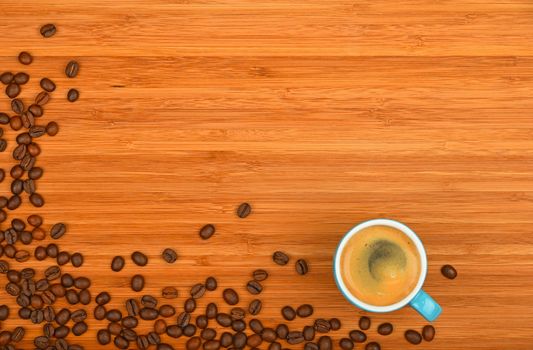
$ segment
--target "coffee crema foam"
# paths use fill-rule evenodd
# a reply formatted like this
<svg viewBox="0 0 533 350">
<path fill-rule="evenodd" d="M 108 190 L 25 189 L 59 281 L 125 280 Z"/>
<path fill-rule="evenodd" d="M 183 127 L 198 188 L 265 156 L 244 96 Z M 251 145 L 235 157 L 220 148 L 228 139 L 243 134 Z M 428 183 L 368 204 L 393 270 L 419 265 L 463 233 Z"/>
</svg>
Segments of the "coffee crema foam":
<svg viewBox="0 0 533 350">
<path fill-rule="evenodd" d="M 386 306 L 391 305 L 402 300 L 415 288 L 421 273 L 421 258 L 413 241 L 401 231 L 391 227 L 378 225 L 365 228 L 351 237 L 345 246 L 341 254 L 341 276 L 349 292 L 362 301 L 375 306 Z"/>
</svg>

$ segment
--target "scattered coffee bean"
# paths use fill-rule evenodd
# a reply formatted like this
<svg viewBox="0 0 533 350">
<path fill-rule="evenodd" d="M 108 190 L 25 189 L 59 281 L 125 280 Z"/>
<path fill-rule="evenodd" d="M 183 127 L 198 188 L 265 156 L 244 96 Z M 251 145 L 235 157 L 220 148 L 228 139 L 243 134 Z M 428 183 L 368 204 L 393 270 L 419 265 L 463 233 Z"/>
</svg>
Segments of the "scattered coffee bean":
<svg viewBox="0 0 533 350">
<path fill-rule="evenodd" d="M 196 304 L 195 299 L 191 298 L 189 298 L 185 301 L 184 306 L 184 311 L 188 313 L 193 313 L 196 308 Z"/>
<path fill-rule="evenodd" d="M 0 305 L 0 321 L 3 321 L 7 319 L 9 315 L 10 311 L 9 307 L 6 305 Z"/>
<path fill-rule="evenodd" d="M 424 326 L 422 331 L 422 335 L 425 341 L 429 341 L 428 342 L 433 340 L 435 335 L 435 329 L 434 327 L 430 325 L 425 325 L 427 326 Z"/>
<path fill-rule="evenodd" d="M 74 102 L 78 100 L 79 98 L 79 91 L 76 89 L 72 88 L 68 90 L 67 95 L 67 100 L 70 102 Z"/>
<path fill-rule="evenodd" d="M 305 326 L 303 330 L 303 335 L 305 340 L 308 341 L 312 341 L 315 337 L 315 330 L 313 326 Z"/>
<path fill-rule="evenodd" d="M 263 288 L 261 284 L 257 281 L 256 280 L 252 280 L 248 282 L 246 286 L 247 291 L 251 294 L 256 295 L 262 292 Z"/>
<path fill-rule="evenodd" d="M 99 329 L 97 333 L 97 340 L 100 345 L 105 345 L 109 344 L 111 340 L 111 336 L 110 332 L 106 329 Z"/>
<path fill-rule="evenodd" d="M 203 329 L 200 334 L 200 337 L 205 340 L 211 340 L 215 338 L 217 334 L 216 330 L 212 328 L 205 328 L 207 329 Z"/>
<path fill-rule="evenodd" d="M 176 312 L 174 307 L 170 305 L 166 304 L 162 305 L 161 305 L 159 309 L 159 315 L 166 318 L 175 315 Z"/>
<path fill-rule="evenodd" d="M 237 209 L 237 216 L 241 218 L 246 218 L 251 212 L 251 208 L 250 204 L 246 203 L 243 203 L 239 205 Z"/>
<path fill-rule="evenodd" d="M 230 332 L 224 332 L 220 337 L 220 346 L 224 348 L 228 348 L 233 342 L 233 338 Z"/>
<path fill-rule="evenodd" d="M 316 319 L 314 325 L 315 331 L 319 333 L 326 333 L 330 331 L 331 327 L 330 322 L 324 319 Z"/>
<path fill-rule="evenodd" d="M 0 75 L 0 82 L 6 85 L 12 82 L 14 76 L 12 72 L 5 72 Z"/>
<path fill-rule="evenodd" d="M 62 251 L 58 253 L 56 260 L 58 265 L 62 266 L 63 265 L 67 264 L 70 260 L 70 255 L 69 253 L 65 251 Z"/>
<path fill-rule="evenodd" d="M 456 278 L 457 276 L 457 272 L 455 268 L 451 265 L 447 265 L 449 264 L 442 266 L 441 271 L 442 275 L 447 278 L 452 280 Z"/>
<path fill-rule="evenodd" d="M 262 339 L 260 335 L 258 334 L 254 334 L 247 337 L 247 345 L 251 348 L 257 348 L 262 343 Z"/>
<path fill-rule="evenodd" d="M 127 349 L 129 346 L 129 341 L 123 337 L 118 335 L 117 335 L 114 340 L 114 343 L 117 348 L 122 349 Z"/>
<path fill-rule="evenodd" d="M 226 288 L 223 292 L 223 298 L 227 304 L 232 305 L 236 305 L 239 301 L 239 297 L 236 291 L 230 288 Z"/>
<path fill-rule="evenodd" d="M 62 237 L 66 232 L 66 225 L 62 223 L 55 223 L 50 230 L 50 234 L 51 238 L 56 239 L 58 239 Z"/>
<path fill-rule="evenodd" d="M 186 337 L 191 337 L 194 335 L 195 335 L 197 329 L 195 325 L 191 324 L 188 324 L 188 325 L 184 327 L 182 331 L 183 331 L 183 335 L 188 336 Z"/>
<path fill-rule="evenodd" d="M 198 283 L 191 288 L 190 293 L 191 297 L 195 299 L 201 298 L 205 293 L 206 289 L 204 285 L 200 283 Z"/>
<path fill-rule="evenodd" d="M 241 349 L 245 347 L 247 343 L 247 336 L 246 334 L 242 332 L 237 332 L 239 333 L 234 334 L 233 339 L 233 345 L 235 349 Z"/>
<path fill-rule="evenodd" d="M 313 314 L 314 310 L 311 304 L 302 304 L 297 308 L 296 312 L 298 316 L 303 318 L 311 316 Z"/>
<path fill-rule="evenodd" d="M 407 330 L 406 332 L 405 330 L 404 336 L 407 341 L 412 344 L 420 344 L 422 340 L 422 337 L 419 332 L 418 332 L 414 330 Z"/>
<path fill-rule="evenodd" d="M 178 297 L 178 291 L 176 288 L 172 287 L 166 287 L 162 289 L 162 297 L 168 299 L 174 299 Z"/>
<path fill-rule="evenodd" d="M 348 338 L 342 338 L 339 342 L 339 346 L 344 350 L 352 350 L 354 347 L 354 343 Z"/>
<path fill-rule="evenodd" d="M 232 324 L 232 320 L 230 315 L 226 313 L 219 313 L 216 315 L 216 319 L 217 323 L 223 327 L 228 327 Z"/>
<path fill-rule="evenodd" d="M 335 331 L 340 329 L 341 327 L 341 323 L 339 319 L 337 318 L 333 318 L 329 320 L 329 325 L 330 323 L 331 330 Z"/>
<path fill-rule="evenodd" d="M 16 73 L 13 78 L 13 81 L 15 84 L 22 85 L 26 84 L 29 80 L 29 78 L 30 78 L 28 74 L 24 72 L 18 72 L 20 73 Z"/>
<path fill-rule="evenodd" d="M 282 266 L 287 264 L 289 260 L 289 259 L 288 255 L 280 251 L 276 251 L 273 255 L 273 261 L 277 264 Z"/>
<path fill-rule="evenodd" d="M 72 328 L 72 332 L 75 336 L 79 336 L 85 333 L 88 329 L 88 325 L 84 322 L 76 322 Z"/>
<path fill-rule="evenodd" d="M 367 338 L 365 333 L 359 330 L 352 330 L 349 334 L 350 337 L 353 341 L 357 343 L 361 343 L 365 342 Z"/>
<path fill-rule="evenodd" d="M 106 308 L 102 305 L 100 305 L 94 308 L 93 315 L 96 320 L 104 320 L 107 313 Z"/>
<path fill-rule="evenodd" d="M 370 318 L 366 317 L 367 316 L 362 316 L 359 321 L 359 328 L 362 330 L 367 330 L 370 328 L 371 322 Z"/>
<path fill-rule="evenodd" d="M 321 336 L 318 341 L 318 345 L 320 350 L 331 350 L 333 349 L 333 345 L 331 337 L 327 336 Z"/>
<path fill-rule="evenodd" d="M 167 248 L 163 251 L 162 256 L 163 260 L 167 262 L 168 263 L 174 263 L 177 259 L 177 254 L 174 250 L 170 248 Z"/>
<path fill-rule="evenodd" d="M 283 339 L 285 339 L 287 336 L 289 332 L 288 326 L 284 324 L 280 324 L 276 327 L 276 331 L 278 338 Z"/>
<path fill-rule="evenodd" d="M 201 329 L 205 329 L 207 327 L 208 323 L 208 319 L 206 315 L 198 315 L 195 322 L 197 327 Z"/>
<path fill-rule="evenodd" d="M 230 310 L 230 312 L 231 318 L 234 320 L 241 320 L 245 318 L 246 313 L 244 309 L 239 307 L 235 307 Z"/>
<path fill-rule="evenodd" d="M 281 309 L 281 313 L 284 319 L 290 321 L 294 320 L 296 316 L 296 311 L 290 306 L 285 306 Z"/>
<path fill-rule="evenodd" d="M 132 253 L 131 258 L 134 263 L 139 266 L 145 266 L 148 262 L 148 257 L 144 254 L 138 251 L 136 251 Z"/>
<path fill-rule="evenodd" d="M 209 319 L 214 319 L 217 315 L 218 314 L 218 310 L 217 305 L 213 303 L 209 303 L 206 307 L 206 317 Z"/>
<path fill-rule="evenodd" d="M 127 312 L 129 316 L 135 316 L 139 315 L 140 309 L 138 302 L 134 299 L 130 298 L 125 302 Z"/>
<path fill-rule="evenodd" d="M 55 34 L 57 30 L 54 24 L 46 24 L 41 27 L 40 32 L 43 37 L 48 38 L 54 35 L 56 35 Z"/>
<path fill-rule="evenodd" d="M 11 108 L 14 113 L 18 114 L 22 114 L 24 110 L 24 104 L 21 99 L 16 98 L 16 99 L 11 100 Z"/>
<path fill-rule="evenodd" d="M 40 85 L 42 89 L 48 92 L 53 92 L 56 88 L 56 86 L 54 82 L 48 78 L 42 78 L 40 82 Z"/>
<path fill-rule="evenodd" d="M 255 315 L 259 314 L 262 308 L 262 304 L 261 300 L 257 299 L 255 299 L 251 301 L 248 308 L 248 312 L 253 315 Z"/>
<path fill-rule="evenodd" d="M 76 77 L 79 71 L 79 66 L 78 62 L 72 60 L 68 62 L 65 69 L 65 73 L 68 78 L 72 78 Z"/>
<path fill-rule="evenodd" d="M 298 274 L 303 275 L 307 274 L 309 269 L 308 270 L 308 265 L 306 261 L 302 259 L 298 259 L 295 265 L 296 270 Z"/>
<path fill-rule="evenodd" d="M 210 224 L 207 224 L 202 227 L 199 232 L 200 237 L 205 240 L 210 238 L 215 233 L 215 229 L 214 225 Z"/>
<path fill-rule="evenodd" d="M 177 318 L 177 325 L 182 329 L 190 323 L 191 316 L 190 314 L 186 312 L 183 312 L 179 314 Z"/>
<path fill-rule="evenodd" d="M 28 52 L 24 51 L 23 51 L 19 53 L 18 59 L 20 63 L 24 65 L 28 65 L 32 63 L 33 59 L 33 57 Z"/>
<path fill-rule="evenodd" d="M 173 338 L 177 338 L 181 337 L 182 333 L 182 329 L 176 325 L 172 325 L 168 326 L 166 331 L 167 335 Z"/>
<path fill-rule="evenodd" d="M 19 85 L 15 83 L 11 83 L 6 87 L 5 91 L 6 95 L 10 98 L 14 98 L 18 96 L 19 95 L 21 90 Z"/>
<path fill-rule="evenodd" d="M 304 350 L 320 350 L 318 344 L 311 342 L 305 343 Z M 275 350 L 277 350 L 281 349 L 281 345 L 278 349 Z"/>
<path fill-rule="evenodd" d="M 380 335 L 390 335 L 393 331 L 393 325 L 390 323 L 383 323 L 379 325 L 377 330 Z"/>
<path fill-rule="evenodd" d="M 375 342 L 370 342 L 366 344 L 365 349 L 366 350 L 381 350 L 379 343 Z"/>
<path fill-rule="evenodd" d="M 77 253 L 72 254 L 71 259 L 71 264 L 75 267 L 81 267 L 83 264 L 84 259 L 82 254 L 77 252 Z"/>
<path fill-rule="evenodd" d="M 198 350 L 200 347 L 202 343 L 200 337 L 195 336 L 195 337 L 190 338 L 186 343 L 186 350 Z"/>
<path fill-rule="evenodd" d="M 112 271 L 117 272 L 122 270 L 125 264 L 125 261 L 123 257 L 119 256 L 115 256 L 112 261 L 111 263 L 111 267 Z"/>
<path fill-rule="evenodd" d="M 142 275 L 137 274 L 133 276 L 131 280 L 131 289 L 136 292 L 142 291 L 143 288 L 145 283 L 144 278 Z"/>
</svg>

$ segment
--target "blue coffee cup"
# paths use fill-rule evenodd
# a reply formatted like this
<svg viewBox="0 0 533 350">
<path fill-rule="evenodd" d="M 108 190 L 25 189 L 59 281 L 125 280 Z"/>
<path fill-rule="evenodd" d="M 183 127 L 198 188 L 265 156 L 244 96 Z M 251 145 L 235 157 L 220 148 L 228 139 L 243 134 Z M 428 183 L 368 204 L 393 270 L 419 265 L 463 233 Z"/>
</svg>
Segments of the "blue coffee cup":
<svg viewBox="0 0 533 350">
<path fill-rule="evenodd" d="M 419 237 L 407 226 L 397 221 L 388 219 L 373 219 L 358 224 L 345 234 L 339 243 L 335 252 L 333 264 L 333 270 L 335 279 L 337 286 L 345 298 L 354 305 L 362 309 L 370 312 L 383 313 L 394 311 L 402 308 L 407 305 L 411 306 L 427 320 L 430 322 L 436 320 L 443 310 L 438 303 L 422 289 L 427 273 L 427 256 L 423 245 Z M 397 229 L 407 236 L 415 245 L 420 257 L 420 262 L 421 272 L 417 284 L 409 294 L 403 299 L 393 304 L 383 306 L 373 305 L 366 303 L 355 296 L 349 291 L 344 282 L 340 270 L 342 253 L 348 241 L 362 230 L 372 226 L 388 226 Z"/>
</svg>

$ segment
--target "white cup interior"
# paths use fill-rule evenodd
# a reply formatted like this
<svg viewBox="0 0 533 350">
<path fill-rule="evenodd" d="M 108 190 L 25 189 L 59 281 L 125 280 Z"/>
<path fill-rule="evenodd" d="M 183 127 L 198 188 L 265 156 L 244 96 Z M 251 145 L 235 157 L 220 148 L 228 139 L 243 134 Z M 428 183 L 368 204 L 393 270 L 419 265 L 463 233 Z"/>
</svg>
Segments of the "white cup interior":
<svg viewBox="0 0 533 350">
<path fill-rule="evenodd" d="M 427 272 L 427 257 L 422 243 L 418 236 L 407 226 L 399 222 L 388 219 L 373 219 L 359 224 L 352 228 L 341 240 L 337 248 L 334 260 L 334 270 L 336 283 L 343 294 L 351 303 L 365 310 L 373 312 L 390 312 L 401 308 L 410 302 L 420 290 L 425 280 Z M 366 303 L 351 294 L 342 279 L 340 262 L 341 258 L 341 254 L 350 238 L 355 235 L 363 229 L 373 226 L 388 226 L 399 230 L 409 237 L 414 243 L 418 251 L 420 257 L 421 271 L 418 281 L 414 289 L 402 300 L 390 305 L 383 306 L 379 306 Z"/>
</svg>

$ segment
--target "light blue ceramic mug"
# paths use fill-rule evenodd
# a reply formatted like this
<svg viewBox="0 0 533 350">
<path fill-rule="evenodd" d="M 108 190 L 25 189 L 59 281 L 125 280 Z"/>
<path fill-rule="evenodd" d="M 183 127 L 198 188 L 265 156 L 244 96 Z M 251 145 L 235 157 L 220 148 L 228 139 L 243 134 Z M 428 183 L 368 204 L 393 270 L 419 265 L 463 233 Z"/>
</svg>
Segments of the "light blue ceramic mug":
<svg viewBox="0 0 533 350">
<path fill-rule="evenodd" d="M 427 259 L 424 247 L 419 237 L 408 227 L 400 222 L 388 219 L 374 219 L 360 223 L 347 232 L 338 245 L 335 253 L 333 265 L 334 275 L 337 286 L 347 300 L 356 306 L 367 311 L 381 313 L 389 312 L 397 310 L 409 304 L 428 321 L 434 321 L 441 314 L 442 309 L 438 303 L 425 292 L 421 289 L 425 280 L 427 272 Z M 393 304 L 384 306 L 378 306 L 369 304 L 362 301 L 350 293 L 343 280 L 340 271 L 340 262 L 342 253 L 348 241 L 352 237 L 365 228 L 378 225 L 392 227 L 402 232 L 414 242 L 420 257 L 421 272 L 417 283 L 414 289 L 403 299 Z"/>
</svg>

